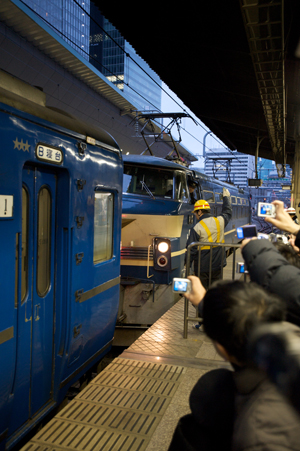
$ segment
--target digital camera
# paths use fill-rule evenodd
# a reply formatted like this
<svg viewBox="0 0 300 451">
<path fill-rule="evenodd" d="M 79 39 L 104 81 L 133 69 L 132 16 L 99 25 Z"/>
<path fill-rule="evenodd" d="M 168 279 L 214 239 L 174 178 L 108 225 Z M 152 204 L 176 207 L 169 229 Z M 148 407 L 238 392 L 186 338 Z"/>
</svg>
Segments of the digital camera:
<svg viewBox="0 0 300 451">
<path fill-rule="evenodd" d="M 182 294 L 189 293 L 191 290 L 191 282 L 189 279 L 183 278 L 174 278 L 172 288 L 173 292 L 180 294 Z"/>
<path fill-rule="evenodd" d="M 239 239 L 250 238 L 256 236 L 257 236 L 257 230 L 255 225 L 246 225 L 248 226 L 241 227 L 237 227 L 236 232 L 237 230 L 237 238 Z"/>
<path fill-rule="evenodd" d="M 259 202 L 258 205 L 258 207 L 257 216 L 264 217 L 275 217 L 275 205 L 268 203 Z"/>
<path fill-rule="evenodd" d="M 248 273 L 248 272 L 245 267 L 245 263 L 243 262 L 237 262 L 236 265 L 236 272 L 238 273 L 245 274 L 243 273 Z"/>
</svg>

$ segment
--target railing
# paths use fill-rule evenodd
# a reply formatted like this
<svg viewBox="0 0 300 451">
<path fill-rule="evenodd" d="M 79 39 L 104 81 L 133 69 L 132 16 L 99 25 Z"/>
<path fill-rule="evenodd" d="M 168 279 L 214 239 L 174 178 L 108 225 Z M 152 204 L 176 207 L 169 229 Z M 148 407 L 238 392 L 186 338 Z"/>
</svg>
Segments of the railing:
<svg viewBox="0 0 300 451">
<path fill-rule="evenodd" d="M 216 247 L 222 247 L 222 257 L 221 261 L 223 261 L 224 257 L 226 254 L 226 249 L 233 249 L 232 266 L 232 280 L 236 279 L 235 278 L 236 270 L 236 251 L 242 246 L 239 244 L 232 244 L 204 242 L 194 242 L 189 245 L 187 249 L 186 270 L 186 276 L 190 275 L 191 249 L 196 247 L 198 251 L 198 274 L 196 274 L 199 278 L 200 274 L 201 252 L 200 249 L 204 246 L 210 248 L 209 253 L 210 253 L 209 270 L 209 285 L 211 284 L 212 262 L 212 256 L 213 254 L 212 249 Z M 193 317 L 189 317 L 188 314 L 189 300 L 185 297 L 184 312 L 184 328 L 183 337 L 187 339 L 188 323 L 189 321 L 198 322 L 203 320 L 200 318 L 197 315 Z M 223 279 L 223 264 L 221 267 L 221 275 L 220 279 Z M 244 274 L 244 280 L 246 280 L 246 274 Z M 198 312 L 197 308 L 195 312 Z"/>
</svg>

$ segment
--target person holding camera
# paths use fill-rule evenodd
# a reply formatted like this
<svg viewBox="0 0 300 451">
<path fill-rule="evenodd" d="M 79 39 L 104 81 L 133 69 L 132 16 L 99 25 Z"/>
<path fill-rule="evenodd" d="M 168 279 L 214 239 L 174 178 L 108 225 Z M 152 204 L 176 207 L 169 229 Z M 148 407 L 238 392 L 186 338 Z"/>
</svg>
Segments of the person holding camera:
<svg viewBox="0 0 300 451">
<path fill-rule="evenodd" d="M 243 240 L 241 248 L 242 253 L 251 281 L 255 282 L 269 291 L 278 295 L 285 301 L 286 309 L 286 317 L 287 321 L 300 326 L 300 269 L 289 263 L 280 253 L 270 241 L 266 240 L 258 240 L 254 238 Z M 270 223 L 279 229 L 296 235 L 295 243 L 296 247 L 300 248 L 300 226 L 296 224 L 285 210 L 283 202 L 277 200 L 273 202 L 276 208 L 276 213 L 275 218 L 265 218 L 265 221 Z"/>
<path fill-rule="evenodd" d="M 197 382 L 190 395 L 191 414 L 182 418 L 175 433 L 169 451 L 184 449 L 210 449 L 229 449 L 233 451 L 260 450 L 270 451 L 279 450 L 300 450 L 300 418 L 288 401 L 270 381 L 265 373 L 248 360 L 247 348 L 249 336 L 259 324 L 272 323 L 281 323 L 284 319 L 284 303 L 278 298 L 257 285 L 236 280 L 232 281 L 217 281 L 206 291 L 198 278 L 194 276 L 189 276 L 191 290 L 184 295 L 197 307 L 203 303 L 203 319 L 204 331 L 212 341 L 217 352 L 230 363 L 234 371 L 220 369 L 207 373 Z M 180 438 L 189 441 L 189 446 L 181 447 Z M 219 421 L 215 422 L 214 410 Z M 198 439 L 199 448 L 196 444 Z"/>
<path fill-rule="evenodd" d="M 224 243 L 224 230 L 231 218 L 232 212 L 230 193 L 228 189 L 223 188 L 223 204 L 220 216 L 214 217 L 210 212 L 210 206 L 208 202 L 202 199 L 197 201 L 194 205 L 194 213 L 197 219 L 196 225 L 191 229 L 186 246 L 187 247 L 192 243 L 197 242 Z M 204 287 L 207 288 L 209 284 L 210 258 L 210 246 L 203 246 L 199 249 L 201 253 L 200 268 L 198 268 L 198 249 L 195 247 L 191 248 L 191 264 L 194 263 L 194 273 L 199 276 Z M 212 252 L 211 282 L 212 282 L 221 278 L 221 268 L 226 265 L 226 255 L 222 260 L 222 247 L 214 246 Z"/>
</svg>

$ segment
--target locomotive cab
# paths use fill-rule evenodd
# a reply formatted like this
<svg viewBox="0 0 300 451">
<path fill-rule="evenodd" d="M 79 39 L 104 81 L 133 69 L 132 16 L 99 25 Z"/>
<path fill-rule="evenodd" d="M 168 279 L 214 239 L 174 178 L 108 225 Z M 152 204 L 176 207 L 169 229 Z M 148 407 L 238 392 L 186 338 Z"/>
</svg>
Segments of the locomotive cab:
<svg viewBox="0 0 300 451">
<path fill-rule="evenodd" d="M 122 222 L 121 255 L 121 286 L 123 286 L 123 298 L 121 298 L 119 315 L 126 315 L 125 323 L 135 324 L 151 324 L 174 303 L 174 297 L 172 291 L 168 289 L 174 277 L 181 277 L 184 264 L 186 239 L 194 220 L 193 205 L 188 183 L 187 172 L 192 176 L 192 172 L 181 166 L 172 162 L 153 157 L 139 156 L 124 156 L 124 163 Z"/>
</svg>

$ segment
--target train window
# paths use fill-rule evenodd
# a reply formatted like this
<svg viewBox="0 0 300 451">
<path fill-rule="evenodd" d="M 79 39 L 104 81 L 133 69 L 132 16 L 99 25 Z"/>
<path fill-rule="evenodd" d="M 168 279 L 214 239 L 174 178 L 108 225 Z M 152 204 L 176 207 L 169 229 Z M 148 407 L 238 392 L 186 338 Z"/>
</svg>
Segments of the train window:
<svg viewBox="0 0 300 451">
<path fill-rule="evenodd" d="M 124 166 L 123 187 L 123 193 L 127 193 L 143 195 L 152 197 L 155 196 L 173 198 L 173 176 L 175 172 L 153 167 L 142 167 L 127 165 Z"/>
<path fill-rule="evenodd" d="M 37 244 L 37 292 L 40 297 L 45 296 L 50 286 L 51 255 L 51 205 L 52 201 L 50 192 L 47 187 L 42 187 L 38 194 L 38 205 Z"/>
<path fill-rule="evenodd" d="M 214 193 L 210 191 L 205 191 L 204 189 L 203 193 L 203 197 L 206 201 L 210 203 L 210 202 L 214 203 Z"/>
<path fill-rule="evenodd" d="M 233 204 L 237 204 L 237 200 L 236 196 L 231 196 L 232 205 Z"/>
<path fill-rule="evenodd" d="M 186 177 L 184 173 L 180 172 L 176 172 L 175 177 L 175 199 L 177 200 L 184 201 L 188 201 L 189 199 Z"/>
<path fill-rule="evenodd" d="M 94 251 L 93 260 L 94 264 L 111 259 L 113 255 L 113 218 L 114 198 L 112 193 L 102 192 L 104 193 L 95 193 L 94 227 Z"/>
<path fill-rule="evenodd" d="M 217 203 L 223 203 L 223 194 L 218 192 L 215 193 L 215 198 Z"/>
<path fill-rule="evenodd" d="M 241 199 L 242 198 L 237 197 L 237 204 L 240 205 L 242 204 Z"/>
<path fill-rule="evenodd" d="M 23 186 L 22 191 L 22 245 L 21 268 L 21 302 L 24 302 L 26 296 L 28 291 L 28 226 L 29 198 L 27 190 Z M 18 265 L 18 262 L 15 263 Z"/>
</svg>

